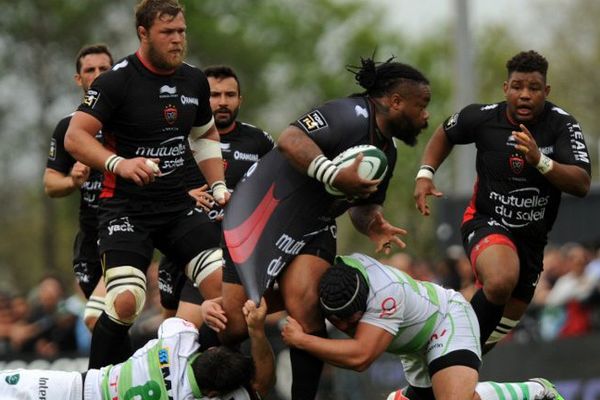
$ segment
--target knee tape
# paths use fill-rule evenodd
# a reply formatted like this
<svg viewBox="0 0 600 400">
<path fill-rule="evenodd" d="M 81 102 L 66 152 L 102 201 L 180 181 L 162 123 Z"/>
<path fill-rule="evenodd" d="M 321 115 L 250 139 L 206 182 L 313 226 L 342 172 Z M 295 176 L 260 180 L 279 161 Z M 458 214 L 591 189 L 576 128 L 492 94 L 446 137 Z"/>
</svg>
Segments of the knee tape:
<svg viewBox="0 0 600 400">
<path fill-rule="evenodd" d="M 90 296 L 90 297 L 86 304 L 83 316 L 84 320 L 91 318 L 98 318 L 105 309 L 105 298 L 98 296 Z"/>
<path fill-rule="evenodd" d="M 213 248 L 202 251 L 186 265 L 185 272 L 188 278 L 198 287 L 202 281 L 213 272 L 218 269 L 223 267 L 224 263 L 222 249 L 220 248 Z"/>
<path fill-rule="evenodd" d="M 105 278 L 107 294 L 105 300 L 105 312 L 115 322 L 125 325 L 131 325 L 135 320 L 143 308 L 146 297 L 146 278 L 143 272 L 131 266 L 122 266 L 111 268 L 106 271 Z M 126 318 L 122 318 L 117 314 L 114 303 L 117 296 L 127 291 L 131 292 L 135 299 L 135 311 L 133 315 Z"/>
<path fill-rule="evenodd" d="M 520 320 L 512 320 L 508 318 L 503 317 L 492 333 L 490 335 L 486 342 L 486 345 L 492 344 L 496 343 L 500 341 L 509 333 L 516 327 Z"/>
</svg>

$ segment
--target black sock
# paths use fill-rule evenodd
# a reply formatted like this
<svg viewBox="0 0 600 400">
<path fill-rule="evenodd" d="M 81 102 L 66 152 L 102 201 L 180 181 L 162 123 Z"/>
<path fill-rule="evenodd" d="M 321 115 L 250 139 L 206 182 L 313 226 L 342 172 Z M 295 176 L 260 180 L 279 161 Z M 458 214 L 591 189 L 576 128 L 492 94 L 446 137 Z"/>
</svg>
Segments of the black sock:
<svg viewBox="0 0 600 400">
<path fill-rule="evenodd" d="M 199 330 L 199 336 L 198 341 L 200 345 L 200 351 L 206 351 L 208 348 L 218 346 L 222 344 L 219 338 L 217 333 L 206 325 L 207 324 L 202 324 Z"/>
<path fill-rule="evenodd" d="M 483 289 L 479 289 L 474 295 L 471 300 L 471 304 L 478 318 L 480 329 L 480 339 L 482 350 L 484 347 L 485 343 L 500 321 L 502 317 L 504 309 L 504 305 L 497 305 L 490 302 L 485 296 Z"/>
<path fill-rule="evenodd" d="M 132 351 L 130 339 L 128 333 L 130 326 L 122 325 L 111 320 L 105 312 L 103 312 L 95 325 L 92 335 L 89 363 L 89 368 L 100 368 L 110 364 L 116 364 L 124 361 L 131 356 Z"/>
<path fill-rule="evenodd" d="M 323 367 L 323 362 L 309 353 L 305 351 L 294 348 L 290 348 L 290 357 L 292 369 L 292 385 L 291 396 L 292 400 L 313 400 L 316 396 L 319 386 L 320 378 Z M 322 337 L 327 337 L 327 333 L 325 329 L 311 334 Z"/>
</svg>

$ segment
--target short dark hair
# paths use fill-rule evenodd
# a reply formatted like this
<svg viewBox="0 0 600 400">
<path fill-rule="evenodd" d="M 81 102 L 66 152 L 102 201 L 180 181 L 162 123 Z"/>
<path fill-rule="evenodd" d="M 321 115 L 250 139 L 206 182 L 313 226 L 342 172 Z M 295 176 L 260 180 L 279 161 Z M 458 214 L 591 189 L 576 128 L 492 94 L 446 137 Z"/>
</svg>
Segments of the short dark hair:
<svg viewBox="0 0 600 400">
<path fill-rule="evenodd" d="M 138 26 L 141 26 L 148 30 L 151 28 L 156 17 L 159 17 L 165 14 L 173 17 L 177 16 L 180 12 L 183 13 L 184 9 L 183 5 L 179 4 L 178 0 L 141 0 L 135 7 L 135 18 L 136 34 Z"/>
<path fill-rule="evenodd" d="M 545 57 L 533 50 L 520 52 L 507 61 L 506 66 L 509 78 L 513 72 L 538 72 L 546 79 L 548 67 L 548 62 Z"/>
<path fill-rule="evenodd" d="M 203 393 L 207 393 L 212 391 L 216 391 L 220 394 L 225 394 L 234 390 L 242 386 L 250 386 L 255 374 L 255 366 L 252 358 L 245 355 L 238 351 L 225 346 L 219 346 L 203 352 L 192 362 L 191 367 L 197 382 L 198 386 Z"/>
<path fill-rule="evenodd" d="M 238 94 L 241 94 L 241 87 L 239 79 L 237 75 L 233 69 L 229 66 L 225 65 L 215 65 L 204 68 L 204 74 L 208 77 L 212 77 L 219 80 L 226 78 L 234 78 L 237 83 L 238 87 Z"/>
<path fill-rule="evenodd" d="M 97 44 L 86 45 L 81 48 L 77 54 L 76 59 L 76 72 L 80 74 L 81 66 L 82 66 L 81 59 L 86 56 L 92 54 L 105 54 L 109 57 L 111 66 L 113 63 L 113 58 L 108 46 L 104 44 L 99 43 Z"/>
<path fill-rule="evenodd" d="M 355 268 L 347 265 L 338 257 L 335 265 L 326 270 L 319 283 L 319 302 L 322 313 L 325 317 L 334 316 L 343 319 L 351 316 L 358 311 L 364 312 L 366 309 L 369 290 L 366 280 L 362 273 Z"/>
<path fill-rule="evenodd" d="M 408 84 L 429 84 L 428 80 L 420 71 L 409 65 L 402 63 L 393 61 L 394 57 L 390 58 L 384 62 L 376 62 L 371 58 L 361 58 L 361 66 L 347 66 L 347 70 L 354 74 L 356 82 L 366 90 L 364 92 L 356 95 L 362 96 L 367 95 L 377 98 L 388 94 L 397 89 L 399 85 Z"/>
</svg>

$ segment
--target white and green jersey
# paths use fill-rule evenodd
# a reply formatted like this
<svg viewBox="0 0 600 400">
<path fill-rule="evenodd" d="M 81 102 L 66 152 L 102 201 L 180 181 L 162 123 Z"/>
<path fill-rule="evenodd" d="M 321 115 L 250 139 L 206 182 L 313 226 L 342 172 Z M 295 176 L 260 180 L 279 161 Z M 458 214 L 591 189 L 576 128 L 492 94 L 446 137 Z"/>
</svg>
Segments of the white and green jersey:
<svg viewBox="0 0 600 400">
<path fill-rule="evenodd" d="M 124 363 L 87 371 L 85 382 L 82 382 L 82 374 L 77 372 L 20 369 L 0 372 L 0 399 L 38 400 L 43 399 L 82 400 L 189 400 L 208 399 L 200 391 L 191 369 L 188 364 L 198 352 L 198 332 L 194 325 L 180 318 L 169 318 L 162 323 L 158 330 L 158 339 L 151 340 Z M 250 394 L 245 388 L 241 387 L 221 398 L 223 400 L 251 400 Z"/>
<path fill-rule="evenodd" d="M 162 323 L 158 330 L 158 339 L 151 340 L 126 361 L 116 365 L 102 368 L 97 376 L 102 400 L 131 400 L 136 399 L 153 400 L 194 399 L 193 390 L 197 390 L 197 386 L 193 377 L 188 372 L 188 361 L 198 350 L 198 332 L 194 325 L 180 318 L 169 318 Z M 88 372 L 87 382 L 90 377 Z"/>
<path fill-rule="evenodd" d="M 194 325 L 180 318 L 169 318 L 162 323 L 158 330 L 158 339 L 151 340 L 143 347 L 134 353 L 126 362 L 112 366 L 108 366 L 101 369 L 88 371 L 85 382 L 84 394 L 91 394 L 84 400 L 188 400 L 205 398 L 200 391 L 189 363 L 198 352 L 198 332 Z M 245 389 L 241 388 L 234 393 L 225 398 L 250 398 Z M 88 391 L 95 391 L 95 395 Z"/>
<path fill-rule="evenodd" d="M 444 288 L 434 283 L 416 280 L 398 269 L 385 265 L 366 255 L 356 253 L 349 256 L 341 256 L 345 264 L 352 266 L 361 272 L 368 282 L 369 290 L 366 310 L 359 322 L 376 326 L 395 336 L 386 351 L 401 356 L 407 379 L 413 386 L 426 387 L 430 386 L 427 366 L 434 360 L 451 352 L 459 350 L 470 350 L 481 359 L 481 352 L 479 342 L 479 328 L 474 311 L 461 294 L 451 289 Z"/>
</svg>

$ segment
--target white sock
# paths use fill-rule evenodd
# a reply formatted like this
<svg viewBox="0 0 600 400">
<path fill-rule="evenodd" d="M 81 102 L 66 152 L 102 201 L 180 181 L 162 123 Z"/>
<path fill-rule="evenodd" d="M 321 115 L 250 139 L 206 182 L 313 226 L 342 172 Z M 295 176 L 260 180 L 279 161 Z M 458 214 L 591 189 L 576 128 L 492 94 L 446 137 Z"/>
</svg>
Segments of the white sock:
<svg viewBox="0 0 600 400">
<path fill-rule="evenodd" d="M 476 391 L 482 400 L 534 400 L 543 391 L 543 387 L 539 383 L 533 382 L 503 383 L 489 382 L 480 382 L 476 387 Z"/>
</svg>

